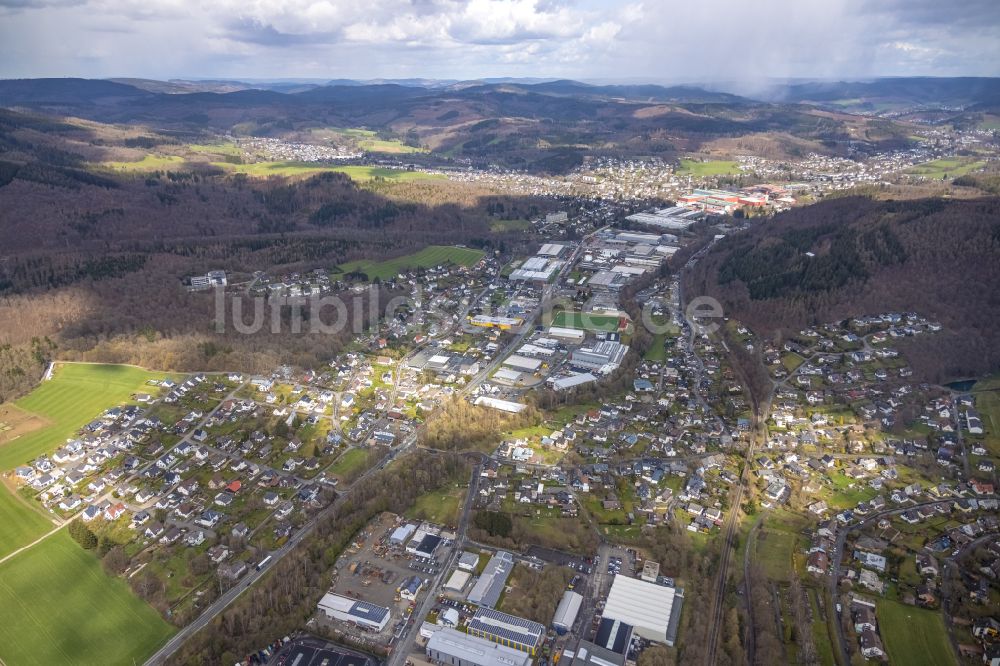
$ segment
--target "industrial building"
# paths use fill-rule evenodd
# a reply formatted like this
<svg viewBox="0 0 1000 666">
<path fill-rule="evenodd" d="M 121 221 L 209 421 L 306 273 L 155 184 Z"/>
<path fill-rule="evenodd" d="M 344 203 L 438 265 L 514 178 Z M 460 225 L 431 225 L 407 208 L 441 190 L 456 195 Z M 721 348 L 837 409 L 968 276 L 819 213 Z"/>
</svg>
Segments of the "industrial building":
<svg viewBox="0 0 1000 666">
<path fill-rule="evenodd" d="M 535 256 L 524 261 L 521 266 L 512 272 L 509 277 L 509 281 L 523 281 L 543 283 L 548 282 L 562 264 L 560 261 L 542 256 Z"/>
<path fill-rule="evenodd" d="M 554 390 L 559 391 L 566 390 L 597 381 L 597 377 L 591 373 L 573 373 L 566 376 L 555 378 L 550 378 L 547 382 Z"/>
<path fill-rule="evenodd" d="M 653 642 L 664 643 L 670 646 L 674 645 L 683 596 L 674 588 L 620 575 L 615 577 L 602 614 L 603 618 L 623 622 L 632 626 L 635 635 Z"/>
<path fill-rule="evenodd" d="M 652 212 L 639 213 L 626 217 L 626 220 L 652 227 L 674 231 L 682 231 L 687 229 L 695 223 L 701 216 L 701 212 L 680 206 L 656 210 Z"/>
<path fill-rule="evenodd" d="M 511 368 L 502 368 L 493 374 L 494 379 L 511 383 L 517 383 L 521 378 L 523 374 L 522 372 Z"/>
<path fill-rule="evenodd" d="M 552 624 L 553 628 L 560 634 L 564 634 L 573 627 L 582 604 L 583 598 L 580 594 L 571 590 L 567 590 L 564 594 L 556 610 Z"/>
<path fill-rule="evenodd" d="M 469 323 L 474 326 L 485 328 L 494 328 L 505 331 L 521 325 L 524 320 L 518 317 L 496 317 L 484 315 L 476 315 L 468 318 Z"/>
<path fill-rule="evenodd" d="M 542 360 L 527 357 L 516 354 L 512 354 L 503 361 L 503 365 L 519 370 L 533 373 L 539 370 L 542 364 Z"/>
<path fill-rule="evenodd" d="M 510 413 L 519 413 L 524 410 L 527 406 L 521 403 L 493 398 L 486 396 L 480 396 L 475 399 L 474 404 L 478 406 L 484 406 Z"/>
<path fill-rule="evenodd" d="M 563 655 L 563 660 L 572 659 L 572 666 L 624 666 L 628 656 L 633 630 L 631 626 L 623 622 L 606 618 L 601 620 L 593 641 L 581 640 L 574 651 L 566 650 Z"/>
<path fill-rule="evenodd" d="M 514 568 L 514 559 L 511 553 L 504 551 L 497 551 L 490 560 L 468 595 L 468 601 L 473 604 L 492 608 L 498 601 L 504 589 L 507 579 Z"/>
<path fill-rule="evenodd" d="M 390 616 L 390 610 L 384 607 L 332 593 L 328 593 L 319 601 L 318 608 L 329 618 L 355 624 L 360 627 L 378 632 L 383 630 L 389 622 Z"/>
<path fill-rule="evenodd" d="M 476 553 L 467 551 L 462 553 L 458 565 L 460 569 L 471 572 L 475 570 L 478 564 L 480 556 Z"/>
<path fill-rule="evenodd" d="M 467 626 L 469 635 L 476 636 L 529 654 L 534 656 L 544 640 L 546 630 L 544 626 L 539 623 L 491 609 L 480 607 Z"/>
<path fill-rule="evenodd" d="M 531 657 L 523 652 L 473 636 L 468 635 L 455 629 L 446 627 L 431 634 L 426 645 L 426 654 L 433 662 L 455 666 L 531 666 Z"/>
<path fill-rule="evenodd" d="M 577 368 L 595 371 L 601 374 L 608 374 L 619 367 L 628 350 L 628 346 L 615 341 L 606 340 L 598 342 L 590 347 L 582 347 L 573 351 L 570 356 L 570 364 Z"/>
<path fill-rule="evenodd" d="M 574 343 L 582 343 L 585 338 L 585 332 L 584 330 L 565 327 L 551 326 L 548 330 L 548 335 L 552 337 Z"/>
<path fill-rule="evenodd" d="M 444 585 L 445 590 L 456 592 L 461 592 L 465 587 L 472 575 L 469 572 L 456 569 L 452 574 Z"/>
</svg>

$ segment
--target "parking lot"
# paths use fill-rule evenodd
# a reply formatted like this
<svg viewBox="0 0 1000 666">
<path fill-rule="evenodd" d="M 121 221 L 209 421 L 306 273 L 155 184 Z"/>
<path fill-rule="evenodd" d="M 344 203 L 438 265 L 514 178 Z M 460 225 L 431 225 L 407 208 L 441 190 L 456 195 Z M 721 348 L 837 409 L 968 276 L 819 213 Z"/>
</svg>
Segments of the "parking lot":
<svg viewBox="0 0 1000 666">
<path fill-rule="evenodd" d="M 270 666 L 377 666 L 377 661 L 373 658 L 327 642 L 317 638 L 308 637 L 294 640 L 280 650 L 270 662 Z"/>
<path fill-rule="evenodd" d="M 531 546 L 527 552 L 527 556 L 536 558 L 548 563 L 570 568 L 584 574 L 591 574 L 593 563 L 592 558 L 587 558 L 566 553 L 552 549 L 536 546 Z"/>
</svg>

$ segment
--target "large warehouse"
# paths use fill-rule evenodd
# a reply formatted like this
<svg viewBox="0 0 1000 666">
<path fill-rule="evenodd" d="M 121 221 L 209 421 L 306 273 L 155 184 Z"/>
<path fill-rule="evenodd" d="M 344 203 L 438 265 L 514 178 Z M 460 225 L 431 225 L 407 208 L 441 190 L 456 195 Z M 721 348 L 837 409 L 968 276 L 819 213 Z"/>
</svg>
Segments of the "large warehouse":
<svg viewBox="0 0 1000 666">
<path fill-rule="evenodd" d="M 528 654 L 493 642 L 472 636 L 451 628 L 442 628 L 431 635 L 426 645 L 426 655 L 435 662 L 457 666 L 530 666 L 532 658 Z"/>
<path fill-rule="evenodd" d="M 620 621 L 633 626 L 635 635 L 648 640 L 673 646 L 676 633 L 676 627 L 683 597 L 673 588 L 619 575 L 615 577 L 602 616 L 606 618 Z"/>
<path fill-rule="evenodd" d="M 492 607 L 496 605 L 504 589 L 509 576 L 514 567 L 513 555 L 505 551 L 498 551 L 490 560 L 468 595 L 468 601 L 473 604 L 481 606 Z"/>
<path fill-rule="evenodd" d="M 567 590 L 564 594 L 562 599 L 556 610 L 553 621 L 552 626 L 560 634 L 564 634 L 571 629 L 576 619 L 582 604 L 583 598 L 580 594 L 571 590 Z"/>
<path fill-rule="evenodd" d="M 546 635 L 546 630 L 544 626 L 536 622 L 487 608 L 479 608 L 468 625 L 468 634 L 482 638 L 529 654 L 533 656 L 541 645 Z"/>
<path fill-rule="evenodd" d="M 388 624 L 390 617 L 390 609 L 366 602 L 353 599 L 333 593 L 327 593 L 319 602 L 318 607 L 327 617 L 341 621 L 353 623 L 361 627 L 375 631 L 381 631 Z"/>
</svg>

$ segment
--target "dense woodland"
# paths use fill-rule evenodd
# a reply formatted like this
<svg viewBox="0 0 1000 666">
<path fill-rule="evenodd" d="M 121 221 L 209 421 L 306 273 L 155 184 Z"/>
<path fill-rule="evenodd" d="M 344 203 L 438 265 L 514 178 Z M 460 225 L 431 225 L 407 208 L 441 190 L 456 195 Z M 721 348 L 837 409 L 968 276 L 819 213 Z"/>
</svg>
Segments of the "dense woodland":
<svg viewBox="0 0 1000 666">
<path fill-rule="evenodd" d="M 745 233 L 731 235 L 714 247 L 689 276 L 689 293 L 713 296 L 721 302 L 726 314 L 748 324 L 757 333 L 778 342 L 802 327 L 887 311 L 916 312 L 942 323 L 944 331 L 897 342 L 921 377 L 935 382 L 987 373 L 1000 367 L 1000 297 L 995 286 L 1000 284 L 1000 199 L 879 201 L 850 196 L 791 211 Z"/>
<path fill-rule="evenodd" d="M 274 275 L 325 268 L 356 259 L 384 259 L 412 252 L 431 243 L 467 245 L 504 252 L 519 251 L 530 239 L 530 233 L 490 230 L 491 220 L 537 216 L 557 204 L 535 198 L 511 198 L 463 183 L 448 189 L 435 182 L 393 183 L 377 179 L 360 186 L 342 174 L 328 173 L 301 180 L 245 178 L 202 169 L 96 176 L 84 168 L 89 161 L 113 157 L 146 139 L 162 143 L 164 136 L 148 137 L 139 130 L 0 110 L 0 301 L 0 401 L 23 394 L 37 382 L 50 358 L 129 363 L 166 370 L 235 370 L 264 373 L 283 363 L 309 368 L 335 355 L 347 340 L 344 336 L 312 335 L 215 333 L 215 302 L 212 294 L 186 292 L 181 280 L 216 268 L 245 276 L 259 269 Z"/>
</svg>

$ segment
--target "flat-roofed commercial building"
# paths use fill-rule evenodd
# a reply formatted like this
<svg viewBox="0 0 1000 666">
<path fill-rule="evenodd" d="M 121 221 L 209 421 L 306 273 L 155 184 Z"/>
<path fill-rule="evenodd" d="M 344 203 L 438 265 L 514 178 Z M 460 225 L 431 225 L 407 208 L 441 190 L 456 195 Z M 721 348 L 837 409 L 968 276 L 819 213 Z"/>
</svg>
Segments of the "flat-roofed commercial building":
<svg viewBox="0 0 1000 666">
<path fill-rule="evenodd" d="M 541 645 L 546 633 L 545 627 L 539 623 L 488 608 L 480 607 L 467 626 L 469 635 L 476 636 L 529 654 L 534 656 Z"/>
<path fill-rule="evenodd" d="M 468 596 L 468 601 L 479 606 L 494 607 L 498 601 L 505 587 L 506 581 L 514 566 L 513 554 L 505 551 L 497 551 L 489 561 Z"/>
<path fill-rule="evenodd" d="M 508 647 L 446 627 L 432 633 L 426 645 L 426 655 L 436 663 L 454 666 L 531 666 L 531 656 L 521 651 Z"/>
<path fill-rule="evenodd" d="M 574 651 L 568 650 L 564 652 L 563 659 L 572 659 L 572 666 L 623 666 L 627 660 L 633 629 L 630 625 L 620 621 L 603 618 L 600 623 L 593 641 L 581 640 Z"/>
<path fill-rule="evenodd" d="M 676 635 L 676 625 L 683 597 L 675 588 L 648 582 L 620 575 L 615 577 L 602 616 L 606 619 L 617 620 L 631 625 L 636 635 L 649 641 L 673 645 Z"/>
<path fill-rule="evenodd" d="M 542 362 L 541 360 L 515 354 L 514 354 L 503 360 L 503 365 L 511 367 L 522 371 L 533 372 L 537 371 L 541 366 Z"/>
<path fill-rule="evenodd" d="M 353 623 L 361 627 L 375 631 L 380 631 L 384 629 L 390 618 L 390 612 L 388 608 L 383 607 L 363 601 L 353 599 L 332 593 L 327 593 L 319 602 L 318 607 L 327 617 L 345 622 Z"/>
</svg>

